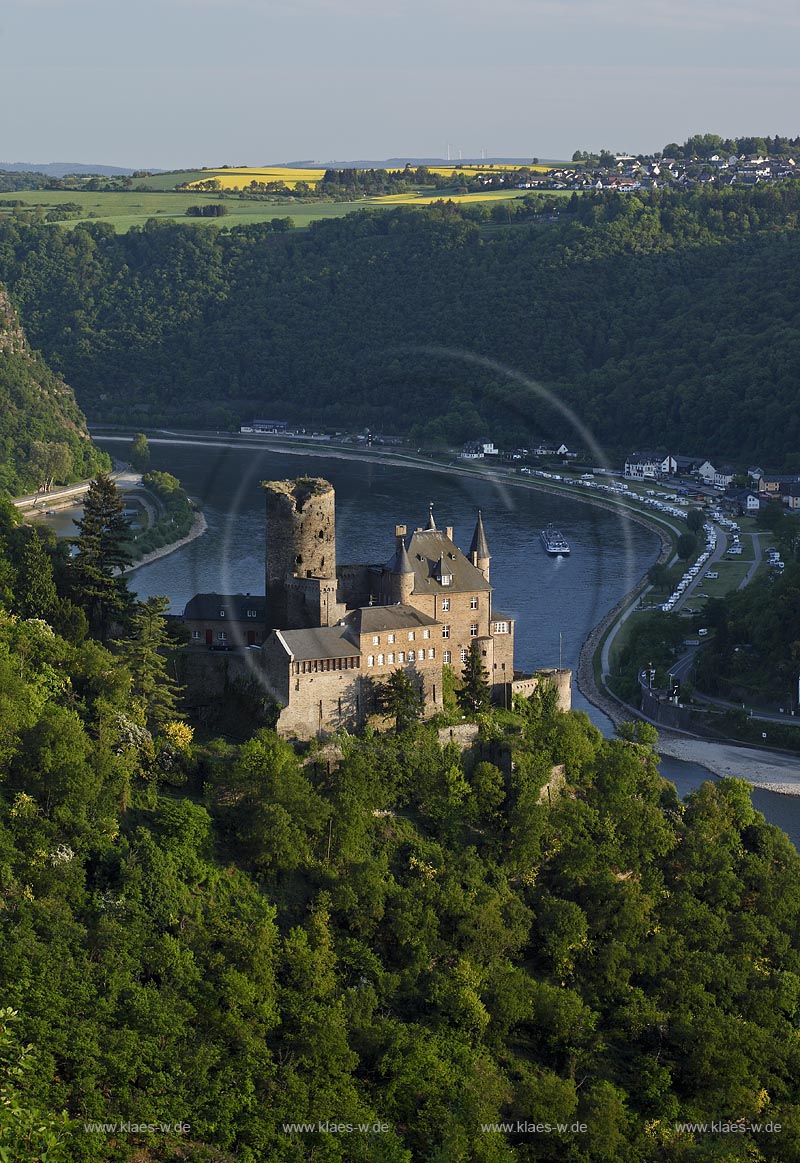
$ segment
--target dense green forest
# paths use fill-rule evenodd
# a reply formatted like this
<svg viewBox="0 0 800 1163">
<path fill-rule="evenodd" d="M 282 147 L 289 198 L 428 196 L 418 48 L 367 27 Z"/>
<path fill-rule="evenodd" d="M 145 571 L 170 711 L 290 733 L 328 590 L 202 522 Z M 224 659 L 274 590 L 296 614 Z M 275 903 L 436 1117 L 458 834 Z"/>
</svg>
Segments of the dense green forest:
<svg viewBox="0 0 800 1163">
<path fill-rule="evenodd" d="M 108 458 L 91 444 L 84 419 L 72 392 L 29 347 L 24 331 L 4 289 L 0 286 L 0 486 L 13 494 L 89 476 L 95 471 L 108 465 Z"/>
<path fill-rule="evenodd" d="M 800 188 L 792 182 L 740 190 L 530 197 L 491 207 L 467 204 L 361 212 L 283 235 L 255 226 L 202 230 L 157 223 L 121 236 L 96 223 L 69 230 L 7 222 L 0 226 L 0 270 L 34 343 L 73 387 L 92 420 L 222 426 L 262 414 L 308 424 L 409 432 L 413 438 L 457 442 L 486 432 L 505 443 L 550 436 L 580 444 L 568 421 L 540 398 L 525 376 L 545 384 L 615 454 L 643 444 L 762 461 L 776 467 L 797 465 L 800 440 L 795 378 L 800 342 L 800 237 L 797 230 Z"/>
<path fill-rule="evenodd" d="M 626 725 L 618 739 L 604 740 L 583 714 L 561 714 L 547 689 L 508 712 L 479 713 L 480 740 L 464 753 L 409 713 L 391 735 L 344 736 L 326 748 L 298 752 L 264 727 L 243 738 L 192 738 L 164 652 L 171 649 L 160 598 L 136 604 L 112 568 L 124 553 L 122 505 L 107 477 L 93 484 L 71 559 L 47 532 L 18 525 L 11 507 L 1 510 L 0 703 L 0 1158 L 44 1163 L 191 1160 L 225 1163 L 324 1161 L 649 1163 L 656 1160 L 791 1161 L 800 1157 L 800 858 L 785 836 L 752 809 L 747 786 L 731 779 L 704 785 L 683 804 L 658 774 L 650 727 Z M 734 1134 L 679 1130 L 677 1122 L 722 1120 Z M 562 764 L 566 783 L 548 788 L 554 764 Z"/>
</svg>

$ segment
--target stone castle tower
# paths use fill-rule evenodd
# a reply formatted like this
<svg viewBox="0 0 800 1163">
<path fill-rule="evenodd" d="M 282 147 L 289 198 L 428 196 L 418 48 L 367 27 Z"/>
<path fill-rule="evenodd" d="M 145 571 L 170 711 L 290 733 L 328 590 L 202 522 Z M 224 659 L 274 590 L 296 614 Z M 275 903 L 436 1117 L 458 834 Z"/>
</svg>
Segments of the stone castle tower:
<svg viewBox="0 0 800 1163">
<path fill-rule="evenodd" d="M 345 614 L 345 607 L 337 599 L 335 508 L 334 491 L 330 483 L 321 478 L 306 477 L 291 481 L 262 482 L 266 495 L 266 591 L 268 628 L 297 629 L 333 625 Z"/>
</svg>

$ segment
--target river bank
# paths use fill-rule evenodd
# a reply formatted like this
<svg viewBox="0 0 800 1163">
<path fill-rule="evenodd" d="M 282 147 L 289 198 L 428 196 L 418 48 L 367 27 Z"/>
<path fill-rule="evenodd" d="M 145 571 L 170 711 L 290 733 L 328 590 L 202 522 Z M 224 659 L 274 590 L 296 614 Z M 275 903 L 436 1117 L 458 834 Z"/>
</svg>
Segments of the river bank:
<svg viewBox="0 0 800 1163">
<path fill-rule="evenodd" d="M 188 534 L 179 540 L 159 548 L 145 555 L 121 572 L 125 575 L 129 574 L 142 567 L 150 564 L 182 548 L 204 534 L 207 529 L 207 522 L 202 510 L 197 510 L 192 526 Z"/>
</svg>

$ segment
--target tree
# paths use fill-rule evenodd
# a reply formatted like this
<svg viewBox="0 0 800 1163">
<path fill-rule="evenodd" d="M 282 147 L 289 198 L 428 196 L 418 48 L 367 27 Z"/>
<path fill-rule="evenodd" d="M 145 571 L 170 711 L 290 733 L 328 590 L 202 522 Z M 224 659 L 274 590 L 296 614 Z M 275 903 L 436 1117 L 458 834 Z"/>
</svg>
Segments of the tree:
<svg viewBox="0 0 800 1163">
<path fill-rule="evenodd" d="M 171 644 L 164 617 L 170 600 L 162 596 L 154 596 L 136 605 L 130 620 L 131 627 L 129 636 L 116 644 L 132 678 L 131 694 L 143 705 L 148 729 L 154 732 L 164 729 L 165 725 L 179 717 L 175 709 L 181 690 L 167 671 L 167 660 L 161 652 Z"/>
<path fill-rule="evenodd" d="M 49 620 L 56 610 L 59 601 L 53 576 L 52 564 L 37 531 L 33 529 L 26 541 L 22 552 L 16 587 L 18 612 L 25 618 L 40 618 Z"/>
<path fill-rule="evenodd" d="M 686 523 L 690 531 L 697 534 L 704 524 L 704 515 L 701 509 L 693 508 L 686 515 Z"/>
<path fill-rule="evenodd" d="M 470 713 L 475 714 L 488 708 L 491 693 L 488 678 L 488 673 L 484 667 L 482 659 L 481 648 L 478 641 L 472 641 L 468 653 L 462 672 L 462 686 L 458 694 L 458 699 L 461 706 Z"/>
<path fill-rule="evenodd" d="M 679 558 L 684 561 L 692 557 L 697 548 L 697 540 L 693 533 L 686 533 L 680 535 L 677 541 L 677 553 Z"/>
<path fill-rule="evenodd" d="M 32 441 L 28 462 L 28 470 L 37 482 L 38 490 L 44 492 L 50 491 L 56 478 L 66 480 L 72 468 L 73 459 L 71 450 L 67 444 L 59 442 Z"/>
<path fill-rule="evenodd" d="M 113 620 L 123 617 L 130 607 L 132 600 L 125 581 L 120 573 L 130 560 L 128 544 L 130 528 L 124 516 L 122 500 L 116 487 L 107 474 L 100 473 L 91 483 L 84 502 L 84 516 L 77 524 L 79 535 L 75 542 L 76 552 L 71 564 L 74 599 L 87 613 L 91 627 L 105 641 Z"/>
<path fill-rule="evenodd" d="M 652 585 L 657 589 L 666 590 L 671 583 L 671 573 L 668 567 L 664 564 L 654 564 L 648 571 L 648 578 Z"/>
<path fill-rule="evenodd" d="M 146 435 L 142 433 L 137 433 L 132 440 L 130 451 L 130 460 L 132 465 L 138 472 L 143 473 L 147 470 L 150 460 L 150 450 Z"/>
<path fill-rule="evenodd" d="M 424 704 L 424 698 L 422 692 L 405 671 L 398 669 L 393 671 L 386 681 L 376 684 L 376 695 L 378 706 L 382 713 L 395 719 L 396 730 L 401 731 L 420 719 Z"/>
</svg>

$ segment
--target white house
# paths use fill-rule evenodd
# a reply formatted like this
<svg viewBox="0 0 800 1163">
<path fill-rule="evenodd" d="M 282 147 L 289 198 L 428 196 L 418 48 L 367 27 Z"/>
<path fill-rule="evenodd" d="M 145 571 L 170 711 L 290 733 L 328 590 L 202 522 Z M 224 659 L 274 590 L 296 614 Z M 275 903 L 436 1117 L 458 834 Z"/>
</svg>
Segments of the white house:
<svg viewBox="0 0 800 1163">
<path fill-rule="evenodd" d="M 634 452 L 626 460 L 624 468 L 624 476 L 629 479 L 641 480 L 646 479 L 656 479 L 675 472 L 675 461 L 673 456 L 650 452 Z"/>
</svg>

